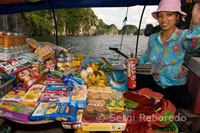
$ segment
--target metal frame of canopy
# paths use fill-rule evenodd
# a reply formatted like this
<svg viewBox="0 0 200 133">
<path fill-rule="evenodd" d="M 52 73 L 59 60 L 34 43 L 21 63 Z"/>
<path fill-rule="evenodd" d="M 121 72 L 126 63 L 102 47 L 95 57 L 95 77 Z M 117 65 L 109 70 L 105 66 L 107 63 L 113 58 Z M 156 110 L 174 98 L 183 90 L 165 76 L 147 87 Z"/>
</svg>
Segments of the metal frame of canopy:
<svg viewBox="0 0 200 133">
<path fill-rule="evenodd" d="M 51 0 L 54 9 L 63 8 L 73 8 L 100 7 L 125 7 L 137 5 L 143 5 L 145 4 L 145 0 Z M 48 3 L 48 0 L 44 0 L 41 2 L 36 2 L 38 3 L 32 2 L 31 1 L 33 0 L 1 0 L 0 3 L 0 14 L 18 13 L 23 12 L 27 12 L 36 10 L 49 9 L 50 9 L 50 7 Z M 158 4 L 160 0 L 148 0 L 150 1 L 146 4 L 149 5 L 156 5 Z M 37 1 L 39 0 L 34 0 Z"/>
</svg>

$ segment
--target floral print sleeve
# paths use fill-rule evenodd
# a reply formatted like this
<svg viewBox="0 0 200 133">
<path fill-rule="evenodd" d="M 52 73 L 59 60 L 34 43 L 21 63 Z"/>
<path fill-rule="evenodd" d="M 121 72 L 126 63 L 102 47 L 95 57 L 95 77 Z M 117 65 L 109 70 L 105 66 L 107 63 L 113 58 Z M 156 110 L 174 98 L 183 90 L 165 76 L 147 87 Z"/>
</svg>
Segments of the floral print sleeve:
<svg viewBox="0 0 200 133">
<path fill-rule="evenodd" d="M 138 57 L 139 59 L 139 65 L 141 66 L 148 62 L 149 61 L 149 57 L 151 50 L 152 46 L 151 39 L 151 35 L 148 42 L 148 45 L 146 50 L 144 54 L 144 55 Z"/>
<path fill-rule="evenodd" d="M 183 37 L 182 40 L 182 44 L 185 49 L 189 51 L 192 51 L 197 49 L 200 48 L 200 24 L 198 25 L 191 25 L 189 30 L 184 30 L 182 34 L 180 35 Z"/>
</svg>

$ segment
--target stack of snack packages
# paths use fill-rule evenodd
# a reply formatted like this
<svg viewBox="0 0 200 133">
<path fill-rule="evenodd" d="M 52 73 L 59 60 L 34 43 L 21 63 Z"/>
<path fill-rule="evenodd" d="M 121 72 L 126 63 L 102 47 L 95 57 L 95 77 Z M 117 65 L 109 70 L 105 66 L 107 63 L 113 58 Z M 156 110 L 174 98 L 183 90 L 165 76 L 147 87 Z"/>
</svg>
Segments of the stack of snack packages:
<svg viewBox="0 0 200 133">
<path fill-rule="evenodd" d="M 84 108 L 83 116 L 84 118 L 97 119 L 100 117 L 104 120 L 109 120 L 112 114 L 114 113 L 123 112 L 124 108 L 124 104 L 122 92 L 113 92 L 113 90 L 108 86 L 101 87 L 99 86 L 90 86 L 87 91 L 87 106 L 85 107 Z"/>
<path fill-rule="evenodd" d="M 14 59 L 0 63 L 0 68 L 2 72 L 8 75 L 12 74 L 17 77 L 14 87 L 1 99 L 0 104 L 0 110 L 5 113 L 0 113 L 0 117 L 2 117 L 26 122 L 30 120 L 46 120 L 69 121 L 76 121 L 76 114 L 78 107 L 83 108 L 86 104 L 86 93 L 87 88 L 84 82 L 76 76 L 80 76 L 80 72 L 82 65 L 83 57 L 81 54 L 75 55 L 75 60 L 72 60 L 72 56 L 70 48 L 67 50 L 59 48 L 53 44 L 46 42 L 42 44 L 33 39 L 31 39 L 26 42 L 30 47 L 31 52 L 23 53 L 18 57 Z"/>
<path fill-rule="evenodd" d="M 21 54 L 20 56 L 13 60 L 1 63 L 0 62 L 0 67 L 7 75 L 13 74 L 18 78 L 15 87 L 2 98 L 0 104 L 0 108 L 5 114 L 0 114 L 1 117 L 22 121 L 27 121 L 32 120 L 36 121 L 45 120 L 54 120 L 68 122 L 74 122 L 77 120 L 76 115 L 78 108 L 83 109 L 83 117 L 92 119 L 99 115 L 106 119 L 109 119 L 111 114 L 123 111 L 123 98 L 121 92 L 115 92 L 111 89 L 107 75 L 102 69 L 102 62 L 89 62 L 83 70 L 82 67 L 83 57 L 80 53 L 73 57 L 70 49 L 59 48 L 53 44 L 46 42 L 42 44 L 31 38 L 27 43 L 30 45 L 30 52 Z M 27 107 L 25 111 L 20 110 L 21 106 Z M 13 114 L 11 115 L 6 114 L 6 113 Z M 24 117 L 17 117 L 22 116 Z"/>
</svg>

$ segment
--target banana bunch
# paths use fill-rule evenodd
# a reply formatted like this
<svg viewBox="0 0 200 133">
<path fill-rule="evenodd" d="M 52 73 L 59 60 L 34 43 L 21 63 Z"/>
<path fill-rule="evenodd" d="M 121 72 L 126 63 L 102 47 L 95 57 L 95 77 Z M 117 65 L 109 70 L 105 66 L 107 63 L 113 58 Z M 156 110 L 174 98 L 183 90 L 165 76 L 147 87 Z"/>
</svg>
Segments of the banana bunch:
<svg viewBox="0 0 200 133">
<path fill-rule="evenodd" d="M 104 87 L 105 86 L 105 82 L 102 78 L 101 80 L 101 76 L 99 75 L 91 74 L 90 76 L 89 74 L 86 84 L 88 87 L 91 86 L 99 86 Z"/>
<path fill-rule="evenodd" d="M 83 61 L 84 59 L 82 54 L 76 54 L 74 57 L 75 60 L 78 61 Z"/>
<path fill-rule="evenodd" d="M 107 77 L 105 72 L 101 70 L 97 71 L 101 74 L 101 76 L 105 77 L 106 76 Z"/>
<path fill-rule="evenodd" d="M 92 68 L 94 71 L 98 71 L 99 67 L 103 64 L 99 62 L 90 62 L 85 66 L 89 67 L 93 67 Z"/>
</svg>

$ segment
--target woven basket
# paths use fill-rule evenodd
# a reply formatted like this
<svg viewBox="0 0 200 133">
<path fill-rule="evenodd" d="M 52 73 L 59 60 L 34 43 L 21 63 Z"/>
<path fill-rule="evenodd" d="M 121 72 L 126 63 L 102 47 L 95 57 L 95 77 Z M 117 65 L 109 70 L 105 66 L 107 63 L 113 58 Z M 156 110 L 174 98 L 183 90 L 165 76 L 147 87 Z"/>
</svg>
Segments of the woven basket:
<svg viewBox="0 0 200 133">
<path fill-rule="evenodd" d="M 16 77 L 15 77 L 11 79 L 5 83 L 0 86 L 0 98 L 1 98 L 9 91 L 13 88 L 13 82 L 15 81 Z"/>
</svg>

